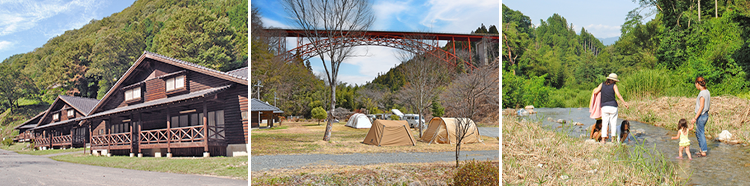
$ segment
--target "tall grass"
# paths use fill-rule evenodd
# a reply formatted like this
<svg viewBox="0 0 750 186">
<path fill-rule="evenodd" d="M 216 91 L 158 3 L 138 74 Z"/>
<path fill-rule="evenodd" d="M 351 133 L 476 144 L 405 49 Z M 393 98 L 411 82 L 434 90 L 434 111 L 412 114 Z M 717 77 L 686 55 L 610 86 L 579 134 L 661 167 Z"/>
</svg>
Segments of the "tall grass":
<svg viewBox="0 0 750 186">
<path fill-rule="evenodd" d="M 625 99 L 632 99 L 667 96 L 687 96 L 691 95 L 695 88 L 693 84 L 684 81 L 677 75 L 663 69 L 645 69 L 629 74 L 622 75 L 618 84 L 619 90 Z"/>
</svg>

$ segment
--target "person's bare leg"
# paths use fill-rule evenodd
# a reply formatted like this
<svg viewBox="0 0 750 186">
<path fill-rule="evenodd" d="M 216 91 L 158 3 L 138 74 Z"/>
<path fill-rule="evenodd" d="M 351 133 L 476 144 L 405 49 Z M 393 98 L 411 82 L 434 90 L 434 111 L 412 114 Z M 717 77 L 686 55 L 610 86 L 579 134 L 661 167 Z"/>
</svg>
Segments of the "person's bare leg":
<svg viewBox="0 0 750 186">
<path fill-rule="evenodd" d="M 682 155 L 683 149 L 685 147 L 680 146 L 678 150 L 678 158 L 676 159 L 683 159 Z"/>
<path fill-rule="evenodd" d="M 690 155 L 690 150 L 689 146 L 686 146 L 685 149 L 685 151 L 689 159 L 692 160 L 691 153 Z"/>
<path fill-rule="evenodd" d="M 601 140 L 601 144 L 605 144 L 607 139 L 607 137 L 602 137 Z"/>
</svg>

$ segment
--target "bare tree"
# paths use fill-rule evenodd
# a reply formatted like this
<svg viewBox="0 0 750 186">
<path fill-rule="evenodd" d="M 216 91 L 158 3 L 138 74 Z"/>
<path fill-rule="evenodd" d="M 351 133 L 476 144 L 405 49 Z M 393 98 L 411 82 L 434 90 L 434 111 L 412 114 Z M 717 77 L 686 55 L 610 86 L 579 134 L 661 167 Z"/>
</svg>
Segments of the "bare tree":
<svg viewBox="0 0 750 186">
<path fill-rule="evenodd" d="M 407 80 L 407 84 L 400 90 L 398 100 L 402 103 L 410 106 L 418 112 L 419 116 L 419 137 L 422 137 L 423 122 L 425 110 L 432 106 L 432 98 L 436 96 L 439 92 L 439 88 L 447 78 L 442 76 L 448 73 L 448 69 L 441 64 L 442 62 L 426 53 L 428 51 L 416 50 L 413 51 L 406 51 L 402 52 L 399 58 L 404 62 L 402 72 Z"/>
<path fill-rule="evenodd" d="M 340 65 L 347 57 L 351 56 L 353 47 L 344 45 L 354 38 L 364 37 L 361 33 L 365 31 L 373 24 L 374 20 L 371 4 L 366 0 L 284 0 L 284 5 L 287 12 L 295 21 L 298 27 L 302 29 L 307 39 L 309 40 L 317 55 L 322 61 L 331 92 L 331 96 L 329 117 L 333 119 L 336 101 L 335 92 L 338 74 Z M 330 141 L 332 126 L 331 119 L 327 123 L 323 141 Z"/>
<path fill-rule="evenodd" d="M 499 76 L 494 72 L 498 70 L 495 65 L 489 65 L 481 67 L 466 74 L 462 74 L 454 80 L 443 95 L 443 99 L 446 103 L 446 108 L 449 113 L 457 117 L 455 130 L 456 134 L 456 166 L 459 166 L 460 149 L 464 139 L 468 136 L 472 135 L 476 132 L 476 127 L 472 120 L 477 121 L 477 115 L 482 105 L 488 105 L 486 101 L 482 101 L 488 99 L 492 100 L 497 98 L 488 97 L 494 92 L 498 97 L 496 89 L 499 84 Z"/>
</svg>

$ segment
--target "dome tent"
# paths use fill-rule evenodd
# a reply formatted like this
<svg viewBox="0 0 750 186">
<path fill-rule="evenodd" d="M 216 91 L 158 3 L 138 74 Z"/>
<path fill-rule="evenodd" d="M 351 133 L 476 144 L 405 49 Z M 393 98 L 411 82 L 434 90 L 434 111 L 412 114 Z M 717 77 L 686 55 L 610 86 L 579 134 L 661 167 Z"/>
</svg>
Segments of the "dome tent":
<svg viewBox="0 0 750 186">
<path fill-rule="evenodd" d="M 371 128 L 372 124 L 367 116 L 363 114 L 360 113 L 356 113 L 349 117 L 349 119 L 346 125 L 344 126 L 348 126 L 350 127 L 359 129 L 362 128 Z"/>
<path fill-rule="evenodd" d="M 363 143 L 371 145 L 384 146 L 409 146 L 407 145 L 415 146 L 416 142 L 412 135 L 410 134 L 409 127 L 407 122 L 402 120 L 375 120 L 372 125 L 368 133 L 363 142 Z"/>
<path fill-rule="evenodd" d="M 459 120 L 468 122 L 470 126 L 465 137 L 462 141 L 463 144 L 482 142 L 480 138 L 479 132 L 477 127 L 475 123 L 471 119 L 465 118 L 454 118 L 434 117 L 429 123 L 427 130 L 425 130 L 420 140 L 424 142 L 447 144 L 456 144 L 456 130 Z"/>
</svg>

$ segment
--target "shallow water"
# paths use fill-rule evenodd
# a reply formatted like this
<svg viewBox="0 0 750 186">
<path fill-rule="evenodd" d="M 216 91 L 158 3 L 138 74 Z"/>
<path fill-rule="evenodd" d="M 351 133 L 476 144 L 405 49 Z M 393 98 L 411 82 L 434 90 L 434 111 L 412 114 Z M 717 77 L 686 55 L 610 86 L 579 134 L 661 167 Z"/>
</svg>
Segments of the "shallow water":
<svg viewBox="0 0 750 186">
<path fill-rule="evenodd" d="M 645 147 L 649 149 L 654 148 L 662 153 L 665 157 L 675 164 L 681 178 L 690 178 L 688 185 L 750 185 L 750 148 L 745 145 L 730 145 L 718 142 L 711 139 L 707 139 L 708 149 L 707 157 L 694 157 L 689 161 L 684 153 L 683 156 L 684 160 L 677 160 L 678 140 L 669 139 L 677 134 L 677 131 L 673 131 L 647 124 L 642 123 L 635 121 L 630 121 L 630 134 L 634 136 L 639 142 L 645 140 Z M 580 137 L 583 139 L 588 139 L 588 129 L 594 124 L 595 120 L 589 118 L 588 108 L 534 108 L 538 113 L 524 118 L 529 120 L 536 121 L 542 120 L 542 128 L 566 133 L 574 137 Z M 693 131 L 688 135 L 691 141 L 690 150 L 693 154 L 699 150 L 698 142 Z M 635 131 L 642 128 L 646 134 L 635 135 Z M 555 122 L 559 119 L 566 120 L 566 124 L 562 124 Z M 582 126 L 573 125 L 574 122 L 584 123 Z M 618 119 L 617 125 L 618 129 L 622 119 Z"/>
</svg>

